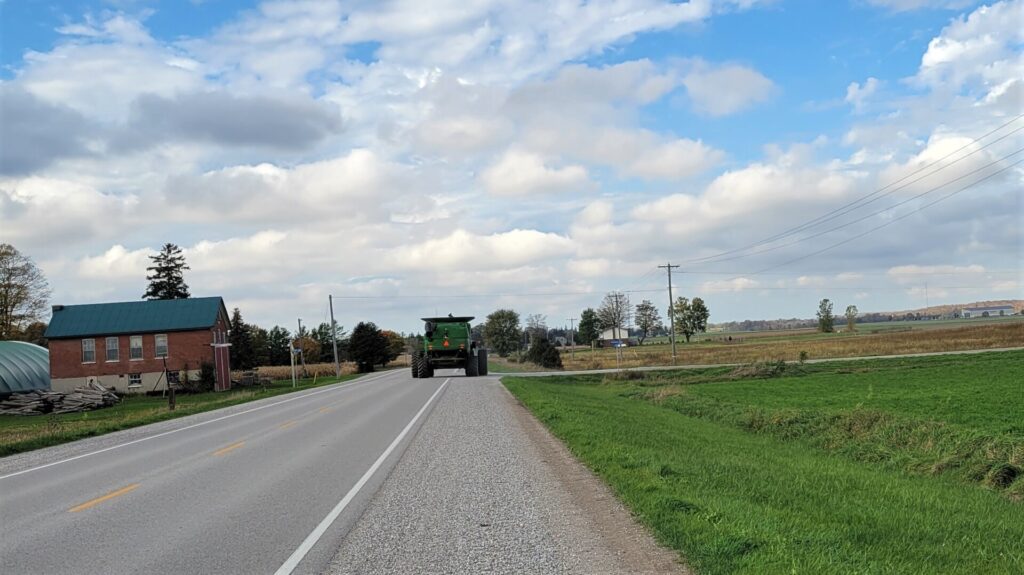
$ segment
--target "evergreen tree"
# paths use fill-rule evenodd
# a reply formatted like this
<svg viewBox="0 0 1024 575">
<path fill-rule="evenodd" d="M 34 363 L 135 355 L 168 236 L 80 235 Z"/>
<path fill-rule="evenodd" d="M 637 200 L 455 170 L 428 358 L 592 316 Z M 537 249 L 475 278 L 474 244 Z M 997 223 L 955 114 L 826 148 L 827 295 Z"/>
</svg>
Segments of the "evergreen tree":
<svg viewBox="0 0 1024 575">
<path fill-rule="evenodd" d="M 559 369 L 563 368 L 559 350 L 545 338 L 537 338 L 533 342 L 526 354 L 526 359 L 532 363 L 550 369 Z"/>
<path fill-rule="evenodd" d="M 256 351 L 252 335 L 251 326 L 243 321 L 239 308 L 235 307 L 230 322 L 230 330 L 229 341 L 231 345 L 231 362 L 233 368 L 241 370 L 249 370 L 257 366 L 256 359 Z"/>
<path fill-rule="evenodd" d="M 190 269 L 186 264 L 180 248 L 176 244 L 167 243 L 156 256 L 149 256 L 153 262 L 152 266 L 146 268 L 148 272 L 152 272 L 147 278 L 149 285 L 142 299 L 156 300 L 185 299 L 190 297 L 189 289 L 183 278 L 183 271 Z"/>
<path fill-rule="evenodd" d="M 269 331 L 253 324 L 249 324 L 248 327 L 251 335 L 254 354 L 254 366 L 267 366 L 272 365 L 270 358 L 269 335 Z"/>
<path fill-rule="evenodd" d="M 269 354 L 269 364 L 275 366 L 286 365 L 290 365 L 290 358 L 291 334 L 287 329 L 280 326 L 275 326 L 268 332 L 267 341 L 267 346 Z"/>
<path fill-rule="evenodd" d="M 596 311 L 591 308 L 586 308 L 581 314 L 578 329 L 578 338 L 576 343 L 584 345 L 590 345 L 600 337 L 600 328 L 599 319 Z"/>
</svg>

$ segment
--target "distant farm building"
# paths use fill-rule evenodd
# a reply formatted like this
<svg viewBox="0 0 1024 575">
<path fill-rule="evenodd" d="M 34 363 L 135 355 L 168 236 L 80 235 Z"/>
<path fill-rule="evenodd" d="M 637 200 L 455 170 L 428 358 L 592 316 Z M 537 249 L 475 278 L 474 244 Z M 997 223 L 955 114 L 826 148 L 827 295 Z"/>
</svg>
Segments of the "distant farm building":
<svg viewBox="0 0 1024 575">
<path fill-rule="evenodd" d="M 638 341 L 629 337 L 629 330 L 626 328 L 609 328 L 602 331 L 596 343 L 597 347 L 636 346 Z"/>
<path fill-rule="evenodd" d="M 1011 305 L 1002 305 L 998 306 L 981 307 L 969 308 L 961 308 L 961 317 L 966 319 L 970 318 L 991 317 L 996 317 L 1009 316 L 1014 314 L 1014 307 Z"/>
<path fill-rule="evenodd" d="M 0 341 L 0 396 L 37 390 L 50 390 L 49 353 L 47 349 L 30 343 L 15 341 Z"/>
<path fill-rule="evenodd" d="M 166 389 L 168 378 L 175 382 L 184 370 L 192 380 L 198 378 L 203 364 L 213 365 L 216 390 L 230 389 L 230 360 L 228 342 L 229 319 L 221 297 L 141 301 L 81 305 L 53 306 L 53 316 L 45 334 L 49 341 L 49 369 L 53 390 L 68 391 L 92 381 L 121 392 L 139 392 Z"/>
</svg>

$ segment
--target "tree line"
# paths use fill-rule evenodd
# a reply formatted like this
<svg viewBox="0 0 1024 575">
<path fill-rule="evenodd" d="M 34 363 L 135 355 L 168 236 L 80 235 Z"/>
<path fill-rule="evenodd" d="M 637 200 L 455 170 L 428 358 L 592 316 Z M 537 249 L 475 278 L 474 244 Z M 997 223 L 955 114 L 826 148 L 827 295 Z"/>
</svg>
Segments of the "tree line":
<svg viewBox="0 0 1024 575">
<path fill-rule="evenodd" d="M 611 330 L 614 339 L 628 339 L 633 332 L 641 345 L 649 336 L 669 333 L 658 309 L 650 300 L 644 300 L 632 307 L 627 293 L 615 291 L 607 293 L 598 309 L 586 308 L 581 312 L 578 327 L 571 335 L 574 344 L 590 346 L 601 338 L 602 333 Z M 481 331 L 483 342 L 503 358 L 526 349 L 527 360 L 548 367 L 554 367 L 557 349 L 550 339 L 570 334 L 563 330 L 548 330 L 545 316 L 538 314 L 526 315 L 524 327 L 518 312 L 511 309 L 499 309 L 488 315 Z M 698 333 L 706 332 L 710 313 L 708 307 L 700 297 L 677 297 L 668 313 L 674 317 L 676 334 L 689 342 L 692 336 Z M 559 359 L 556 366 L 562 366 Z"/>
</svg>

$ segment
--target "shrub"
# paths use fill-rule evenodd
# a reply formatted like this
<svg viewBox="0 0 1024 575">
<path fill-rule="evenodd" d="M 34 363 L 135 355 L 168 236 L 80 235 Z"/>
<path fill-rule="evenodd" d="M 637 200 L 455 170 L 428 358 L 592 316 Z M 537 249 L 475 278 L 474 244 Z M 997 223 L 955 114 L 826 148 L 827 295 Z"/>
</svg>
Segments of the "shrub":
<svg viewBox="0 0 1024 575">
<path fill-rule="evenodd" d="M 559 350 L 546 339 L 537 338 L 530 347 L 526 355 L 526 360 L 542 367 L 550 369 L 561 369 L 562 365 L 561 356 Z"/>
</svg>

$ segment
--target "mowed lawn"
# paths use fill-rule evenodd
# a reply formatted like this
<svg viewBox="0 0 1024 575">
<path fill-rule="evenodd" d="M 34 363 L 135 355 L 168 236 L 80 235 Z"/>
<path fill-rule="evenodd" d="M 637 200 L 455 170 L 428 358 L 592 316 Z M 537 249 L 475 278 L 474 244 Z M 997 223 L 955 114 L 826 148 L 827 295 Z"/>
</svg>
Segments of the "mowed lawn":
<svg viewBox="0 0 1024 575">
<path fill-rule="evenodd" d="M 1024 436 L 1019 427 L 1024 408 L 1023 352 L 1005 352 L 980 355 L 786 367 L 782 377 L 762 378 L 720 370 L 658 373 L 634 382 L 596 376 L 537 378 L 504 377 L 505 385 L 615 491 L 663 543 L 679 551 L 685 562 L 699 573 L 1024 573 Z"/>
</svg>

